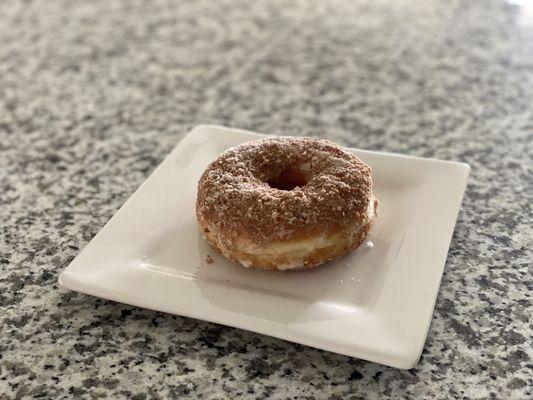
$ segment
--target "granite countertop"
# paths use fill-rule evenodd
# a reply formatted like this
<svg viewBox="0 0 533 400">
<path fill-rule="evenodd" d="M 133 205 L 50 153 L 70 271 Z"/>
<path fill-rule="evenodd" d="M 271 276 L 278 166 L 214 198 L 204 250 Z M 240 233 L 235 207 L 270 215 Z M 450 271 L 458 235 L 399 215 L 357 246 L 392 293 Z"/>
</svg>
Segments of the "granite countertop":
<svg viewBox="0 0 533 400">
<path fill-rule="evenodd" d="M 400 2 L 389 0 L 312 2 L 274 1 L 174 2 L 170 1 L 0 1 L 0 376 L 0 398 L 181 398 L 364 399 L 395 398 L 532 399 L 532 279 L 533 215 L 533 9 L 502 1 L 438 1 Z M 90 240 L 188 130 L 200 123 L 220 124 L 268 133 L 323 136 L 348 146 L 467 162 L 473 169 L 451 245 L 430 331 L 420 363 L 412 370 L 399 370 L 227 327 L 123 305 L 58 288 L 57 275 Z"/>
</svg>

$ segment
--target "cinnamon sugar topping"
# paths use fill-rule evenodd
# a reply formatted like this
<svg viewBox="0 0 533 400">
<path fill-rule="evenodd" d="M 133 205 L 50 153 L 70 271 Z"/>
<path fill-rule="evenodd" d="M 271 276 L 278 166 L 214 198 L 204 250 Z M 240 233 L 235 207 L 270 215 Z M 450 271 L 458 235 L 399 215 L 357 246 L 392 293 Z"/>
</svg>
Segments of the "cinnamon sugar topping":
<svg viewBox="0 0 533 400">
<path fill-rule="evenodd" d="M 313 233 L 335 230 L 364 218 L 372 197 L 371 169 L 353 154 L 326 140 L 313 138 L 279 137 L 246 143 L 226 151 L 210 164 L 202 176 L 198 185 L 197 212 L 198 218 L 214 226 L 228 237 L 246 237 L 250 242 L 258 244 L 298 237 Z"/>
</svg>

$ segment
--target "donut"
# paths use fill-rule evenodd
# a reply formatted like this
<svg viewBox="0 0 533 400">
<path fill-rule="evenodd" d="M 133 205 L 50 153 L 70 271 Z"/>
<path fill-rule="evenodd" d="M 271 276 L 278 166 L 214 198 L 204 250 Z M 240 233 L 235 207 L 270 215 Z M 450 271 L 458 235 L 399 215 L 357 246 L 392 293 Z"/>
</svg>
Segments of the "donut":
<svg viewBox="0 0 533 400">
<path fill-rule="evenodd" d="M 270 270 L 301 270 L 315 267 L 348 253 L 358 247 L 367 237 L 377 214 L 378 201 L 374 196 L 371 169 L 356 156 L 333 143 L 323 139 L 304 137 L 275 137 L 248 142 L 225 151 L 206 168 L 198 183 L 196 205 L 197 220 L 204 237 L 213 247 L 225 257 L 244 266 Z"/>
</svg>

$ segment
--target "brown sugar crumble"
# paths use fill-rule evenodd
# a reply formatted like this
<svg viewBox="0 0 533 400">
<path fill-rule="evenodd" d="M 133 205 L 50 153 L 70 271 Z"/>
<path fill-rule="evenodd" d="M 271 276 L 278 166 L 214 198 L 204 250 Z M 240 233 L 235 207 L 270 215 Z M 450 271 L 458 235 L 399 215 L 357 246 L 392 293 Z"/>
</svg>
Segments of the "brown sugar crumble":
<svg viewBox="0 0 533 400">
<path fill-rule="evenodd" d="M 260 140 L 246 143 L 226 151 L 210 164 L 202 176 L 198 185 L 197 212 L 199 220 L 209 221 L 219 230 L 237 237 L 245 237 L 256 245 L 289 238 L 298 232 L 310 232 L 319 230 L 336 229 L 341 225 L 363 218 L 372 199 L 372 180 L 370 168 L 353 154 L 326 140 L 310 138 L 281 137 Z"/>
<path fill-rule="evenodd" d="M 208 253 L 205 258 L 206 263 L 208 264 L 212 264 L 214 261 L 214 260 Z"/>
</svg>

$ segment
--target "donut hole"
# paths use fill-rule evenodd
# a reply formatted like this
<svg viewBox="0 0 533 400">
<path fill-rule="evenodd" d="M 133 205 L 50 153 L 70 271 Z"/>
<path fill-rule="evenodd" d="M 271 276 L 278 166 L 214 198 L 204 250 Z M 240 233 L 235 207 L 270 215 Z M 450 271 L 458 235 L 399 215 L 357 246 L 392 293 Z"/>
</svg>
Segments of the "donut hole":
<svg viewBox="0 0 533 400">
<path fill-rule="evenodd" d="M 304 187 L 307 183 L 307 177 L 297 168 L 288 168 L 283 170 L 278 174 L 267 180 L 266 183 L 271 187 L 279 190 L 290 191 L 297 187 Z"/>
</svg>

